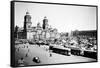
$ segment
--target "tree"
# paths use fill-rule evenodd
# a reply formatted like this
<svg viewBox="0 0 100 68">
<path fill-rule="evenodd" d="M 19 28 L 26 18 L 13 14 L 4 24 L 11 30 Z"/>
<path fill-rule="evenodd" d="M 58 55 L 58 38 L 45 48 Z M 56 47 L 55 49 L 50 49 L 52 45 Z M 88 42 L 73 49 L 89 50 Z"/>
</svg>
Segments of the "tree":
<svg viewBox="0 0 100 68">
<path fill-rule="evenodd" d="M 16 26 L 15 29 L 14 34 L 15 38 L 18 38 L 18 28 L 20 27 Z"/>
</svg>

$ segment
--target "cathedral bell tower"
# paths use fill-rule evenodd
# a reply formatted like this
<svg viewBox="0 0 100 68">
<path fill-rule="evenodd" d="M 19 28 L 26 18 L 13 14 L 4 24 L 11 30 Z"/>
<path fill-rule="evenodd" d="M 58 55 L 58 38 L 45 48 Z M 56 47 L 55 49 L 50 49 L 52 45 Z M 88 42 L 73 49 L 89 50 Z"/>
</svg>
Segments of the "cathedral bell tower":
<svg viewBox="0 0 100 68">
<path fill-rule="evenodd" d="M 29 12 L 26 12 L 26 15 L 24 17 L 24 35 L 25 37 L 23 38 L 27 39 L 27 32 L 31 27 L 32 24 L 31 19 L 31 15 L 30 17 Z"/>
<path fill-rule="evenodd" d="M 43 29 L 47 29 L 48 27 L 48 20 L 46 16 L 45 16 L 43 20 L 43 26 L 42 24 Z"/>
</svg>

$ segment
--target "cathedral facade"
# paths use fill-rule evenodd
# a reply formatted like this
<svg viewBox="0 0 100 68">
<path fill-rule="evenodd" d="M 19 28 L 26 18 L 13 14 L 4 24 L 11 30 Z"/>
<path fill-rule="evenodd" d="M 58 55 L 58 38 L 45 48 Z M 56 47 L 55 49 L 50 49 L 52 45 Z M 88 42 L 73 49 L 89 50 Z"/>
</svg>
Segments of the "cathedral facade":
<svg viewBox="0 0 100 68">
<path fill-rule="evenodd" d="M 29 13 L 30 12 L 26 12 L 26 15 L 24 17 L 24 24 L 22 29 L 17 27 L 15 29 L 17 28 L 17 33 L 15 30 L 16 36 L 16 38 L 21 39 L 34 40 L 46 40 L 59 39 L 60 37 L 60 33 L 58 33 L 57 29 L 53 28 L 50 27 L 48 23 L 48 20 L 46 16 L 44 17 L 42 27 L 40 23 L 36 23 L 38 24 L 36 26 L 32 26 L 32 24 L 31 19 L 32 19 Z"/>
</svg>

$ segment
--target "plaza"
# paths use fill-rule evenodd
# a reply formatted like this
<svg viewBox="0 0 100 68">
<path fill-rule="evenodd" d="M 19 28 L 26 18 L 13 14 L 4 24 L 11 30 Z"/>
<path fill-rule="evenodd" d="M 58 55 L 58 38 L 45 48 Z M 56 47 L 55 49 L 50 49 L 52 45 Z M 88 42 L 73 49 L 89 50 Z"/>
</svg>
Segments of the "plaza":
<svg viewBox="0 0 100 68">
<path fill-rule="evenodd" d="M 50 53 L 48 47 L 44 46 L 46 45 L 42 46 L 35 45 L 25 44 L 19 44 L 21 45 L 16 45 L 15 49 L 16 47 L 15 60 L 15 61 L 17 65 L 17 60 L 21 58 L 22 56 L 24 59 L 24 63 L 23 64 L 27 66 L 28 65 L 39 65 L 48 64 L 52 64 L 67 63 L 82 62 L 87 62 L 96 61 L 96 59 L 90 58 L 79 56 L 74 55 L 66 56 L 68 55 L 63 55 L 56 53 L 52 52 L 52 56 L 50 58 Z M 31 60 L 35 57 L 39 57 L 40 63 L 37 63 Z M 26 53 L 28 53 L 28 55 L 26 58 Z"/>
</svg>

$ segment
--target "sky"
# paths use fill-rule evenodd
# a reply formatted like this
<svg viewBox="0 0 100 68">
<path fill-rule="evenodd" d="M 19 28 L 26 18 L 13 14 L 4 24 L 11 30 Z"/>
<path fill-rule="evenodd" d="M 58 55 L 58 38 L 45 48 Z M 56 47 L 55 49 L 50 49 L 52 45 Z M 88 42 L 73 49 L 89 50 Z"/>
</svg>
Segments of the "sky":
<svg viewBox="0 0 100 68">
<path fill-rule="evenodd" d="M 69 32 L 75 30 L 96 30 L 96 7 L 79 6 L 65 5 L 49 4 L 48 4 L 32 3 L 28 3 L 16 2 L 15 5 L 15 26 L 23 27 L 24 21 L 24 17 L 27 11 L 29 12 L 32 18 L 31 20 L 32 22 L 32 26 L 36 26 L 39 21 L 42 27 L 44 17 L 46 16 L 48 20 L 48 24 L 51 25 L 52 28 L 57 28 L 58 30 L 58 32 Z"/>
</svg>

